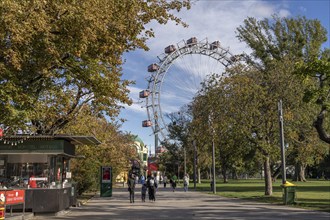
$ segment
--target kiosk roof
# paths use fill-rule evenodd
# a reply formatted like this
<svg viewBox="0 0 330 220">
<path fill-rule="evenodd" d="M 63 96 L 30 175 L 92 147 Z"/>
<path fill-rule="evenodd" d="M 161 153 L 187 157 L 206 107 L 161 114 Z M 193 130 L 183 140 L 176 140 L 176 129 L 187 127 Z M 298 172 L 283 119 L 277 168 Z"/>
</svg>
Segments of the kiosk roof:
<svg viewBox="0 0 330 220">
<path fill-rule="evenodd" d="M 65 140 L 75 145 L 97 145 L 101 144 L 101 142 L 93 136 L 89 136 L 69 135 L 64 134 L 52 135 L 26 135 L 22 134 L 22 135 L 19 134 L 17 135 L 4 136 L 3 139 L 5 139 L 13 141 L 25 138 L 29 140 Z"/>
</svg>

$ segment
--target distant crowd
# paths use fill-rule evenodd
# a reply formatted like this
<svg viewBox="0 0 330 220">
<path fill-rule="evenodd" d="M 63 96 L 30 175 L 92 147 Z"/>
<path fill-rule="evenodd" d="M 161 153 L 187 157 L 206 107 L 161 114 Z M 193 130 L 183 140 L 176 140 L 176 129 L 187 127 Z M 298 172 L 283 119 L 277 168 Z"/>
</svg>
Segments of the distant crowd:
<svg viewBox="0 0 330 220">
<path fill-rule="evenodd" d="M 141 198 L 142 202 L 145 202 L 146 196 L 148 192 L 148 195 L 149 201 L 156 201 L 156 195 L 157 189 L 159 186 L 160 182 L 162 183 L 164 188 L 166 188 L 168 183 L 169 183 L 173 191 L 174 192 L 175 192 L 177 185 L 177 183 L 178 179 L 176 175 L 173 175 L 173 176 L 169 178 L 169 182 L 167 176 L 163 176 L 160 178 L 150 173 L 148 175 L 146 179 L 142 174 L 139 178 L 139 176 L 134 174 L 135 173 L 130 173 L 127 182 L 130 200 L 130 204 L 135 202 L 135 192 L 136 184 L 140 184 L 142 185 L 141 190 Z M 189 176 L 190 175 L 186 174 L 183 179 L 183 188 L 186 193 L 188 191 L 189 181 Z"/>
</svg>

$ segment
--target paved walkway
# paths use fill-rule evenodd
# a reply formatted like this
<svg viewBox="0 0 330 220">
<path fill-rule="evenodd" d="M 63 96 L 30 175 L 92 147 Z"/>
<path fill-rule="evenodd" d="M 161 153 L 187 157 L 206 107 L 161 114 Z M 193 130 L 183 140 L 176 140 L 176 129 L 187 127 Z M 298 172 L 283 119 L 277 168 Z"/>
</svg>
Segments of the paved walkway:
<svg viewBox="0 0 330 220">
<path fill-rule="evenodd" d="M 194 191 L 184 192 L 180 189 L 173 193 L 170 188 L 159 188 L 156 197 L 156 201 L 152 202 L 147 199 L 145 203 L 141 202 L 139 189 L 137 189 L 135 203 L 129 203 L 129 194 L 126 188 L 116 188 L 113 192 L 113 196 L 107 198 L 96 196 L 90 200 L 83 206 L 71 208 L 69 211 L 59 216 L 37 216 L 32 219 L 65 220 L 87 220 L 91 219 L 95 220 L 122 219 L 148 219 L 197 219 L 202 219 L 253 220 L 257 219 L 268 220 L 292 219 L 303 220 L 317 219 L 320 220 L 330 220 L 330 213 L 305 210 L 282 205 L 273 205 L 247 201 L 236 199 L 231 199 Z"/>
</svg>

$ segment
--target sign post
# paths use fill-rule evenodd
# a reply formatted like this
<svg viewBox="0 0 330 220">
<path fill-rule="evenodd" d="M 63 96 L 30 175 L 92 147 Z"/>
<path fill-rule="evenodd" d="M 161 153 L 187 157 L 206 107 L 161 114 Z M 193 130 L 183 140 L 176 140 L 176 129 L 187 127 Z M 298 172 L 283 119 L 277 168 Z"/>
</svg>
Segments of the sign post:
<svg viewBox="0 0 330 220">
<path fill-rule="evenodd" d="M 111 197 L 112 195 L 112 167 L 105 166 L 101 166 L 100 171 L 100 196 L 103 197 Z"/>
</svg>

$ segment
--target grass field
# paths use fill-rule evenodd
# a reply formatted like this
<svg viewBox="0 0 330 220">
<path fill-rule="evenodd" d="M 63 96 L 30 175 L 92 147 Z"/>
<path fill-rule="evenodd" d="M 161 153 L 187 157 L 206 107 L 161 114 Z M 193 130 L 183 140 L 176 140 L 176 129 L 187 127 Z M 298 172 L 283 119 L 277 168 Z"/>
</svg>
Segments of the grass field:
<svg viewBox="0 0 330 220">
<path fill-rule="evenodd" d="M 283 204 L 282 194 L 281 181 L 273 182 L 273 196 L 264 196 L 264 180 L 229 180 L 229 183 L 222 183 L 221 180 L 217 180 L 217 194 L 226 197 L 238 198 L 262 202 L 277 204 Z M 302 208 L 310 209 L 314 210 L 330 212 L 330 181 L 320 180 L 309 180 L 306 182 L 293 182 L 296 186 L 296 198 L 294 206 Z M 197 190 L 211 193 L 210 190 L 210 181 L 202 181 L 202 183 L 196 186 Z M 190 188 L 192 188 L 194 184 L 190 184 Z"/>
</svg>

